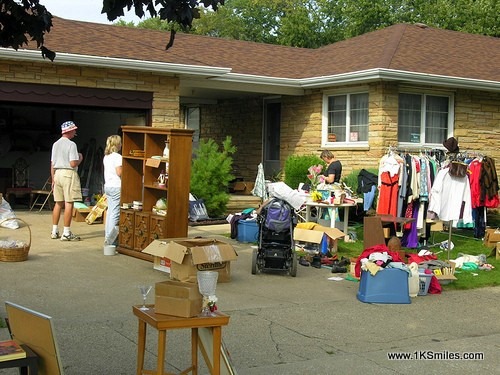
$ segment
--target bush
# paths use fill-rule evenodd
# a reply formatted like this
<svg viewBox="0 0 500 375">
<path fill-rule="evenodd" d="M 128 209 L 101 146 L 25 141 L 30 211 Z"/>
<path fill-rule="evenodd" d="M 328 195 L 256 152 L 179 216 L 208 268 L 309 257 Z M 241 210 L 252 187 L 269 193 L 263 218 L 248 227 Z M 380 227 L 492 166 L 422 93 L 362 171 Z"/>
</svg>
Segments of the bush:
<svg viewBox="0 0 500 375">
<path fill-rule="evenodd" d="M 302 155 L 300 156 L 292 155 L 286 159 L 284 168 L 285 176 L 284 182 L 293 189 L 297 189 L 300 183 L 308 183 L 309 181 L 307 177 L 308 173 L 308 168 L 313 165 L 322 164 L 324 168 L 325 164 L 318 156 L 314 155 Z"/>
<path fill-rule="evenodd" d="M 219 147 L 213 139 L 201 140 L 196 155 L 192 163 L 190 188 L 192 194 L 199 199 L 204 199 L 209 217 L 220 217 L 225 213 L 229 197 L 228 189 L 229 183 L 235 178 L 231 173 L 232 169 L 233 159 L 231 155 L 236 152 L 236 148 L 232 143 L 232 139 L 228 136 L 223 142 L 221 151 L 219 151 Z"/>
</svg>

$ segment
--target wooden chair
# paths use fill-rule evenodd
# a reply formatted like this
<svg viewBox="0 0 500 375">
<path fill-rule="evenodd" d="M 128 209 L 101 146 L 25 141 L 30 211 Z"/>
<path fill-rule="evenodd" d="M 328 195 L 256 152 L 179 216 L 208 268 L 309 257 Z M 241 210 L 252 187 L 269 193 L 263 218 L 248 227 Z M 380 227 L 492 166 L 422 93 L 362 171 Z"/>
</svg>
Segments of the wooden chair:
<svg viewBox="0 0 500 375">
<path fill-rule="evenodd" d="M 16 198 L 21 198 L 29 196 L 31 194 L 32 188 L 30 187 L 29 174 L 29 166 L 26 160 L 20 157 L 14 163 L 12 167 L 12 187 L 6 189 L 6 198 L 9 203 L 13 206 Z M 12 196 L 14 196 L 14 200 L 12 200 Z"/>
<path fill-rule="evenodd" d="M 34 207 L 40 207 L 39 212 L 44 208 L 47 203 L 50 210 L 52 208 L 52 204 L 51 197 L 53 192 L 52 187 L 52 183 L 50 175 L 46 181 L 41 189 L 37 190 L 35 189 L 31 191 L 30 198 L 30 211 L 32 211 Z"/>
</svg>

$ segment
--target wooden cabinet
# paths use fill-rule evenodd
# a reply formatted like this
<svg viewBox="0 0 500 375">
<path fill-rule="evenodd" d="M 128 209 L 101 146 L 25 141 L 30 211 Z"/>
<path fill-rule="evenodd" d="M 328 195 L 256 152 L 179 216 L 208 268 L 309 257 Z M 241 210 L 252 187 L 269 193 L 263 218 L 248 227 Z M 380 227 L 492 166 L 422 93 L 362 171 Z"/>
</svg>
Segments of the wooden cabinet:
<svg viewBox="0 0 500 375">
<path fill-rule="evenodd" d="M 142 210 L 127 209 L 121 208 L 119 227 L 120 231 L 118 251 L 121 253 L 152 261 L 152 256 L 141 252 L 155 239 L 187 237 L 188 231 L 188 219 L 192 142 L 193 131 L 186 129 L 173 129 L 138 126 L 123 126 L 122 147 L 122 177 L 121 204 L 131 204 L 135 201 L 142 201 Z M 159 174 L 166 171 L 166 163 L 155 158 L 163 155 L 166 140 L 168 141 L 170 153 L 168 165 L 168 179 L 165 187 L 158 186 L 157 182 Z M 159 198 L 166 198 L 167 203 L 166 216 L 158 215 L 151 211 Z"/>
</svg>

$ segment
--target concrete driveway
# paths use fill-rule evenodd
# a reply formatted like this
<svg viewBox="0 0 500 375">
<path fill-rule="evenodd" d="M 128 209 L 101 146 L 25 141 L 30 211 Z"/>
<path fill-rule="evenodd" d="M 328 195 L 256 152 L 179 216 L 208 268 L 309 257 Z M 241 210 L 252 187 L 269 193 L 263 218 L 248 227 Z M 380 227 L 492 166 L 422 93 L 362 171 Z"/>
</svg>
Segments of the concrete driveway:
<svg viewBox="0 0 500 375">
<path fill-rule="evenodd" d="M 229 325 L 223 328 L 223 337 L 238 375 L 289 374 L 440 374 L 499 373 L 500 325 L 500 287 L 466 291 L 452 291 L 414 298 L 411 304 L 402 305 L 361 303 L 356 298 L 358 283 L 346 280 L 330 281 L 331 273 L 326 269 L 299 266 L 297 277 L 269 274 L 251 275 L 251 246 L 227 239 L 229 224 L 190 228 L 189 236 L 216 237 L 232 244 L 240 256 L 231 266 L 232 282 L 217 284 L 218 308 L 231 317 Z M 32 243 L 28 261 L 14 263 L 0 262 L 0 317 L 5 318 L 4 300 L 11 301 L 52 316 L 65 373 L 70 375 L 107 374 L 135 374 L 137 342 L 137 321 L 132 312 L 132 305 L 142 303 L 138 285 L 166 280 L 168 275 L 154 270 L 151 263 L 123 255 L 103 256 L 103 224 L 73 223 L 72 230 L 83 238 L 82 242 L 64 242 L 50 239 L 51 222 L 50 212 L 32 213 L 18 210 L 17 215 L 31 225 Z M 167 371 L 179 372 L 188 366 L 190 361 L 189 330 L 180 330 L 168 334 Z M 146 367 L 155 368 L 156 333 L 150 329 L 147 342 Z M 0 237 L 8 235 L 21 239 L 28 235 L 25 227 L 15 231 L 0 228 Z M 410 360 L 388 360 L 388 353 L 416 353 L 419 358 Z M 451 354 L 482 353 L 484 360 L 449 359 Z M 0 374 L 18 374 L 17 369 L 0 370 Z M 1 328 L 0 339 L 8 339 L 7 328 Z M 208 374 L 206 366 L 200 362 L 200 374 Z M 154 303 L 152 292 L 148 302 Z M 430 356 L 444 358 L 429 360 Z"/>
</svg>

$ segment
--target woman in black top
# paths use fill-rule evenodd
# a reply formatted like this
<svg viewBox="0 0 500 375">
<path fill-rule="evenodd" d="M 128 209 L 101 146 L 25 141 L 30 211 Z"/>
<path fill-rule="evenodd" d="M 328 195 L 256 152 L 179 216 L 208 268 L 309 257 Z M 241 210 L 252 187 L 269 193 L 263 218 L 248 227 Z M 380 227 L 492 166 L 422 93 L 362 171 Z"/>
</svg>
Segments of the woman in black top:
<svg viewBox="0 0 500 375">
<path fill-rule="evenodd" d="M 336 182 L 340 182 L 341 175 L 342 171 L 342 165 L 339 160 L 335 160 L 334 154 L 328 150 L 323 150 L 320 156 L 320 158 L 328 165 L 324 174 L 325 176 L 325 183 L 331 184 Z"/>
</svg>

